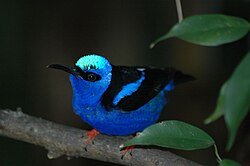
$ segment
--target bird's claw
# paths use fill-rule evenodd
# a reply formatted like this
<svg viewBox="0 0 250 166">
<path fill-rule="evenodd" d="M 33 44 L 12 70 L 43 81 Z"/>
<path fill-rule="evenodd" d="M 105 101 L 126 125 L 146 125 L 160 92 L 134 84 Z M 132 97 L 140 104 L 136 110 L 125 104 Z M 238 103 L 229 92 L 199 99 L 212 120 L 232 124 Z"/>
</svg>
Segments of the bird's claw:
<svg viewBox="0 0 250 166">
<path fill-rule="evenodd" d="M 96 137 L 100 132 L 99 132 L 95 129 L 90 130 L 92 131 L 86 132 L 83 136 L 83 137 L 87 136 L 87 141 L 85 143 L 87 146 L 90 142 L 91 140 L 93 145 L 94 144 L 94 140 Z"/>
<path fill-rule="evenodd" d="M 129 152 L 129 153 L 132 158 L 132 152 L 134 148 L 134 146 L 130 146 L 126 147 L 122 154 L 121 158 L 123 161 L 124 156 Z"/>
</svg>

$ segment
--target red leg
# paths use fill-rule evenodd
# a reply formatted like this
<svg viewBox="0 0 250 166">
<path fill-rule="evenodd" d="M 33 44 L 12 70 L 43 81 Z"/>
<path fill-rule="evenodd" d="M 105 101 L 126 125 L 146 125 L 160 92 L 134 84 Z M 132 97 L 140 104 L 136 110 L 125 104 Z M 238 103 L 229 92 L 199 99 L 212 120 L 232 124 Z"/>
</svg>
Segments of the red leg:
<svg viewBox="0 0 250 166">
<path fill-rule="evenodd" d="M 121 158 L 122 160 L 127 153 L 128 152 L 130 151 L 130 155 L 132 156 L 132 152 L 134 148 L 134 146 L 130 146 L 126 147 L 122 154 Z"/>
<path fill-rule="evenodd" d="M 135 146 L 134 145 L 126 147 L 122 154 L 121 158 L 122 160 L 127 153 L 128 152 L 130 151 L 130 155 L 132 156 L 132 152 Z M 136 137 L 137 136 L 141 133 L 137 132 L 139 133 L 136 133 Z"/>
<path fill-rule="evenodd" d="M 86 140 L 85 144 L 88 145 L 90 141 L 95 139 L 96 137 L 100 132 L 95 129 L 93 129 L 90 131 L 85 133 L 84 136 L 88 136 L 87 141 Z"/>
</svg>

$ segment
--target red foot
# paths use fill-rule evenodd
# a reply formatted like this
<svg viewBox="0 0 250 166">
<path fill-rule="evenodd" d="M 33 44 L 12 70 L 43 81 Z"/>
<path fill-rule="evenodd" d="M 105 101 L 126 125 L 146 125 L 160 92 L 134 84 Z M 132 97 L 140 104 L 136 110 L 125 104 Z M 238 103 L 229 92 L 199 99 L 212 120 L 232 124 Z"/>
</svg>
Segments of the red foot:
<svg viewBox="0 0 250 166">
<path fill-rule="evenodd" d="M 85 144 L 88 145 L 90 141 L 95 139 L 96 137 L 100 132 L 95 129 L 93 129 L 90 131 L 85 133 L 84 136 L 88 136 L 87 141 L 86 140 Z"/>
<path fill-rule="evenodd" d="M 127 153 L 128 152 L 130 151 L 130 155 L 132 156 L 132 152 L 134 148 L 134 146 L 130 146 L 126 147 L 122 154 L 121 158 L 122 160 Z"/>
</svg>

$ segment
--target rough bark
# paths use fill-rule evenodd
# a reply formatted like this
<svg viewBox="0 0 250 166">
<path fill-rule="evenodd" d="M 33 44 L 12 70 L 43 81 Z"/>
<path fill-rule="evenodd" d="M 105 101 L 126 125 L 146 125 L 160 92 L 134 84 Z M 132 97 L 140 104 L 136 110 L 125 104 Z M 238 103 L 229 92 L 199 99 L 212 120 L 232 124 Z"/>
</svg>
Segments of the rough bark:
<svg viewBox="0 0 250 166">
<path fill-rule="evenodd" d="M 131 165 L 135 166 L 139 165 L 150 166 L 154 165 L 161 166 L 165 165 L 178 166 L 182 165 L 187 166 L 195 166 L 199 164 L 193 162 L 171 153 L 170 152 L 156 149 L 147 149 L 147 147 L 143 148 L 138 147 L 133 150 L 133 156 L 127 155 L 122 159 L 121 158 L 122 150 L 121 152 L 118 146 L 128 139 L 128 137 L 120 137 L 108 136 L 100 134 L 95 140 L 94 144 L 89 144 L 86 152 L 86 146 L 85 144 L 86 138 L 82 138 L 82 134 L 86 131 L 71 127 L 59 124 L 31 116 L 26 114 L 19 110 L 15 111 L 9 110 L 0 110 L 0 135 L 8 137 L 44 147 L 49 151 L 47 155 L 50 159 L 59 157 L 63 155 L 71 157 L 82 157 L 94 159 L 118 164 L 125 165 Z"/>
</svg>

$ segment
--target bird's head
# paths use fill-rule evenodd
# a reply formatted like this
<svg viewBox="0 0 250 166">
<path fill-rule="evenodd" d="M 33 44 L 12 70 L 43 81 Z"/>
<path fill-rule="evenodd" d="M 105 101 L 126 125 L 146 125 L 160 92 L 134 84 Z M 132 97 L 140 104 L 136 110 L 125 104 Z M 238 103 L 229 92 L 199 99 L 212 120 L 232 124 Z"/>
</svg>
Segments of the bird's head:
<svg viewBox="0 0 250 166">
<path fill-rule="evenodd" d="M 108 87 L 111 81 L 112 73 L 112 66 L 109 62 L 108 60 L 101 56 L 93 54 L 94 55 L 87 55 L 80 58 L 75 64 L 75 66 L 71 67 L 67 67 L 62 65 L 54 64 L 48 66 L 48 68 L 53 68 L 61 70 L 70 73 L 70 79 L 73 90 L 74 95 L 74 99 L 79 100 L 83 100 L 88 101 L 88 103 L 94 102 L 93 103 L 93 104 L 98 100 L 99 100 Z"/>
</svg>

